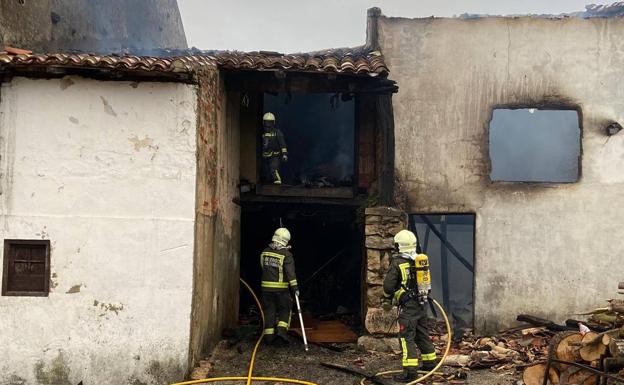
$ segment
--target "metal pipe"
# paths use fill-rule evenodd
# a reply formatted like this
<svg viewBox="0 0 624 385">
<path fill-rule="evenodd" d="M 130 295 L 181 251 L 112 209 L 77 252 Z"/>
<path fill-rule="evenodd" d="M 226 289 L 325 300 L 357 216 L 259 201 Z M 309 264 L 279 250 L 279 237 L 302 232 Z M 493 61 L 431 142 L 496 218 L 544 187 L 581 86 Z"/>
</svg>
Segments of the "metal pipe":
<svg viewBox="0 0 624 385">
<path fill-rule="evenodd" d="M 307 340 L 302 314 L 299 298 L 297 294 L 295 293 L 296 306 L 297 306 L 298 313 L 302 334 L 304 345 L 304 346 L 306 353 L 309 349 L 308 345 Z"/>
</svg>

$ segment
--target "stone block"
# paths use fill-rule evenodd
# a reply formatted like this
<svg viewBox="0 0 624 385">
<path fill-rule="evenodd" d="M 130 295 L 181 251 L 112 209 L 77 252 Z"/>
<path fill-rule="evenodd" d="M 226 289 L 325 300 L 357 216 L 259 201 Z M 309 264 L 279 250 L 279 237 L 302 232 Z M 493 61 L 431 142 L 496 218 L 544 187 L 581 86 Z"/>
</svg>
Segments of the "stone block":
<svg viewBox="0 0 624 385">
<path fill-rule="evenodd" d="M 398 323 L 396 322 L 397 316 L 396 310 L 394 307 L 391 311 L 386 311 L 381 308 L 375 308 L 369 307 L 365 319 L 365 327 L 368 333 L 384 335 L 389 333 L 394 334 L 398 333 Z"/>
<path fill-rule="evenodd" d="M 366 237 L 365 246 L 372 249 L 393 249 L 393 237 L 385 237 L 374 235 Z"/>
<path fill-rule="evenodd" d="M 365 234 L 366 236 L 373 235 L 383 235 L 385 231 L 383 227 L 379 224 L 366 224 L 365 227 Z"/>
<path fill-rule="evenodd" d="M 367 216 L 371 215 L 371 216 L 396 217 L 400 217 L 405 216 L 404 211 L 391 207 L 377 206 L 379 207 L 370 207 L 365 209 L 365 215 Z"/>
<path fill-rule="evenodd" d="M 365 218 L 365 224 L 380 224 L 382 219 L 382 217 L 381 216 L 373 215 L 366 215 Z"/>
<path fill-rule="evenodd" d="M 365 335 L 358 338 L 357 344 L 360 349 L 367 351 L 394 353 L 398 354 L 402 352 L 401 351 L 400 344 L 398 338 L 386 337 L 377 337 L 369 335 Z"/>
<path fill-rule="evenodd" d="M 367 278 L 366 283 L 369 285 L 382 285 L 383 283 L 384 276 L 379 273 L 378 271 L 374 271 L 368 270 L 367 273 Z"/>
<path fill-rule="evenodd" d="M 383 295 L 383 287 L 379 284 L 368 284 L 366 292 L 367 300 L 367 306 L 370 308 L 380 307 L 380 301 Z"/>
</svg>

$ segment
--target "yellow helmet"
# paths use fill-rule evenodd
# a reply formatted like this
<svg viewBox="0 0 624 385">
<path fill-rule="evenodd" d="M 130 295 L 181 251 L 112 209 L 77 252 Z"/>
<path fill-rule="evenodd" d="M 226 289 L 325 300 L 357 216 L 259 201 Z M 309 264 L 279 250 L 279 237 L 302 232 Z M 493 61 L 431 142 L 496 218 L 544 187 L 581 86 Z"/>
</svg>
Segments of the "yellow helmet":
<svg viewBox="0 0 624 385">
<path fill-rule="evenodd" d="M 400 230 L 394 237 L 394 241 L 395 247 L 398 252 L 405 253 L 412 253 L 416 251 L 417 244 L 417 240 L 416 235 L 412 232 L 408 230 Z"/>
<path fill-rule="evenodd" d="M 289 230 L 285 228 L 278 228 L 275 232 L 272 238 L 272 241 L 283 246 L 287 246 L 291 238 L 291 236 Z"/>
<path fill-rule="evenodd" d="M 275 121 L 275 117 L 273 113 L 269 112 L 268 112 L 263 115 L 263 121 Z"/>
</svg>

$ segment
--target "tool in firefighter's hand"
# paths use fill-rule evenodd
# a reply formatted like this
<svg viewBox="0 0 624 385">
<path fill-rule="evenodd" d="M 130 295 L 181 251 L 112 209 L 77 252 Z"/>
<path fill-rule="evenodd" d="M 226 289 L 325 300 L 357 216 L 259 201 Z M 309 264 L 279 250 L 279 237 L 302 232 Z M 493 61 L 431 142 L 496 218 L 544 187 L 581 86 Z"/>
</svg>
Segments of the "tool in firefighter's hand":
<svg viewBox="0 0 624 385">
<path fill-rule="evenodd" d="M 299 299 L 298 291 L 294 294 L 295 299 L 298 313 L 300 324 L 303 339 L 305 351 L 307 352 L 309 350 L 307 340 L 304 323 L 303 321 L 302 312 Z"/>
</svg>

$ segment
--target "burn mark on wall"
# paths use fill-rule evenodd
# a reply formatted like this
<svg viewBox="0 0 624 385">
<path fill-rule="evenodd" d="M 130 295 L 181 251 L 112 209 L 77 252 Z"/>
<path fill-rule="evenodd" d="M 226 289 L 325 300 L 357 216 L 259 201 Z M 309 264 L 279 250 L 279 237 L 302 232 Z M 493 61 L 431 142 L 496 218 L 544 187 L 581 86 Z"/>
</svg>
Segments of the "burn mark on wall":
<svg viewBox="0 0 624 385">
<path fill-rule="evenodd" d="M 36 380 L 39 385 L 72 385 L 69 378 L 70 376 L 70 368 L 66 360 L 62 351 L 59 351 L 59 354 L 47 365 L 43 360 L 39 360 L 34 367 L 34 372 Z"/>
<path fill-rule="evenodd" d="M 183 378 L 185 374 L 185 370 L 179 362 L 172 358 L 167 359 L 169 360 L 163 361 L 154 360 L 150 361 L 145 373 L 151 378 L 153 384 L 165 384 L 177 381 Z"/>
</svg>

